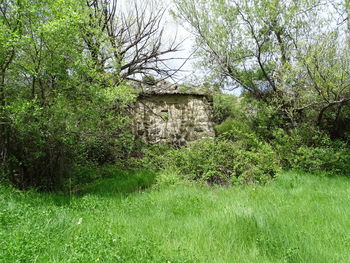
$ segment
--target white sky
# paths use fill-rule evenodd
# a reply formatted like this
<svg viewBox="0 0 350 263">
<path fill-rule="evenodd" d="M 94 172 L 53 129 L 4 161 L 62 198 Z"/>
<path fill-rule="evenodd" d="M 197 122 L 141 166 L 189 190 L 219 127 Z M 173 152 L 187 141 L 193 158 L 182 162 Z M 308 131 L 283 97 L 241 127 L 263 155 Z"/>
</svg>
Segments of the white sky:
<svg viewBox="0 0 350 263">
<path fill-rule="evenodd" d="M 141 4 L 147 4 L 156 3 L 156 7 L 166 7 L 168 11 L 165 15 L 164 20 L 164 26 L 165 28 L 164 33 L 165 35 L 164 40 L 169 42 L 177 35 L 178 41 L 184 41 L 181 46 L 182 50 L 173 54 L 169 54 L 169 57 L 180 58 L 184 58 L 188 57 L 192 54 L 193 50 L 194 39 L 192 35 L 180 24 L 173 18 L 169 11 L 174 8 L 172 0 L 118 0 L 118 3 L 122 6 L 121 10 L 125 10 L 130 9 L 132 1 L 136 1 Z M 182 68 L 183 72 L 179 73 L 176 80 L 182 82 L 193 81 L 195 76 L 202 76 L 205 74 L 200 69 L 192 64 L 196 61 L 192 58 Z M 168 65 L 172 68 L 178 68 L 183 64 L 183 60 L 177 59 L 170 61 Z M 339 0 L 339 2 L 341 5 L 343 0 Z M 325 8 L 328 10 L 330 8 Z M 327 1 L 324 2 L 327 3 Z"/>
<path fill-rule="evenodd" d="M 170 13 L 170 11 L 173 7 L 172 0 L 119 0 L 118 4 L 122 12 L 130 9 L 132 1 L 136 1 L 141 4 L 147 4 L 156 3 L 157 7 L 163 7 L 167 9 L 163 21 L 164 29 L 164 44 L 170 43 L 176 35 L 177 42 L 182 42 L 181 51 L 174 53 L 168 55 L 167 58 L 176 58 L 168 62 L 167 64 L 170 68 L 177 69 L 183 65 L 180 72 L 176 75 L 175 80 L 179 82 L 184 82 L 189 81 L 190 78 L 193 78 L 195 72 L 197 73 L 199 72 L 198 68 L 197 71 L 193 65 L 193 59 L 188 60 L 183 66 L 184 61 L 180 58 L 188 58 L 192 53 L 193 48 L 194 40 L 191 34 L 180 24 L 174 19 Z"/>
<path fill-rule="evenodd" d="M 186 30 L 184 26 L 174 19 L 170 12 L 174 7 L 171 0 L 157 0 L 162 2 L 166 6 L 168 11 L 164 18 L 164 22 L 166 39 L 173 39 L 176 35 L 178 42 L 182 42 L 181 51 L 174 53 L 176 54 L 171 54 L 171 57 L 186 58 L 190 57 L 193 52 L 194 39 L 192 35 Z M 182 66 L 182 72 L 178 73 L 177 79 L 179 82 L 183 82 L 193 77 L 195 73 L 199 74 L 199 70 L 194 65 L 194 60 L 193 56 Z M 169 65 L 173 68 L 177 68 L 181 67 L 185 60 L 174 60 L 170 61 Z"/>
</svg>

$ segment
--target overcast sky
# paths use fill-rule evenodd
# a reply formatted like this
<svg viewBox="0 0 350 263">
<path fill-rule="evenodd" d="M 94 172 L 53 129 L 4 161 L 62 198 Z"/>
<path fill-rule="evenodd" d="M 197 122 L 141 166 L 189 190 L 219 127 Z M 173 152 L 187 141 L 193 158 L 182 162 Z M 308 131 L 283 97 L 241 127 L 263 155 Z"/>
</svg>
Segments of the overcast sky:
<svg viewBox="0 0 350 263">
<path fill-rule="evenodd" d="M 122 12 L 126 12 L 132 8 L 133 4 L 130 4 L 134 1 L 137 1 L 141 5 L 147 4 L 156 3 L 157 8 L 162 7 L 166 8 L 167 12 L 166 12 L 162 22 L 165 29 L 164 32 L 164 39 L 163 44 L 170 43 L 176 35 L 177 42 L 182 42 L 181 51 L 174 53 L 168 55 L 167 58 L 176 58 L 169 61 L 168 66 L 175 69 L 180 67 L 184 64 L 182 68 L 182 71 L 177 74 L 176 81 L 184 82 L 193 76 L 195 72 L 197 73 L 199 72 L 198 68 L 196 71 L 193 65 L 194 59 L 189 59 L 184 65 L 185 60 L 181 59 L 190 57 L 193 52 L 193 47 L 194 40 L 192 36 L 185 28 L 185 27 L 177 22 L 169 12 L 174 8 L 172 0 L 119 0 L 118 3 L 119 7 Z M 151 5 L 148 6 L 151 8 Z"/>
<path fill-rule="evenodd" d="M 193 50 L 194 39 L 192 35 L 186 30 L 184 25 L 180 24 L 178 20 L 174 19 L 170 12 L 175 7 L 171 4 L 171 0 L 165 0 L 168 4 L 167 8 L 168 10 L 165 17 L 164 21 L 165 31 L 167 35 L 166 38 L 171 39 L 176 35 L 179 42 L 182 42 L 181 49 L 174 57 L 181 58 L 185 58 L 192 57 L 185 64 L 182 68 L 182 72 L 178 74 L 178 78 L 183 81 L 185 81 L 196 73 L 199 74 L 199 70 L 193 65 L 194 61 L 193 56 L 191 57 Z M 171 66 L 174 68 L 182 67 L 180 66 L 186 61 L 179 59 L 181 60 L 174 60 L 170 62 Z M 174 56 L 174 54 L 171 55 Z"/>
</svg>

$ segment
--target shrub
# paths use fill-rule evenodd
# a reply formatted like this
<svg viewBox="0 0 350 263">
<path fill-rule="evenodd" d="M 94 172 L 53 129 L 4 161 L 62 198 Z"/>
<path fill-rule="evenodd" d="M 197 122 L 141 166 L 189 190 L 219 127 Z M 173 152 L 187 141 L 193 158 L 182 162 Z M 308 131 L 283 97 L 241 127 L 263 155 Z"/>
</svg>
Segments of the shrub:
<svg viewBox="0 0 350 263">
<path fill-rule="evenodd" d="M 350 149 L 346 147 L 334 145 L 330 145 L 328 146 L 310 147 L 306 146 L 302 146 L 297 149 L 292 159 L 290 160 L 292 168 L 300 169 L 305 171 L 314 172 L 325 172 L 331 174 L 338 175 L 340 174 L 345 175 L 349 175 L 350 171 Z"/>
<path fill-rule="evenodd" d="M 164 168 L 164 157 L 170 150 L 174 150 L 174 148 L 172 145 L 162 144 L 157 145 L 153 145 L 147 144 L 149 145 L 143 145 L 145 146 L 141 149 L 140 154 L 142 158 L 141 159 L 137 159 L 137 162 L 134 161 L 134 166 L 138 166 L 146 169 L 155 170 L 159 170 Z"/>
<path fill-rule="evenodd" d="M 213 112 L 214 121 L 217 123 L 220 123 L 224 121 L 229 117 L 233 117 L 237 118 L 238 115 L 242 115 L 240 113 L 240 109 L 238 101 L 238 97 L 232 95 L 219 93 L 214 95 Z"/>
<path fill-rule="evenodd" d="M 77 98 L 66 98 L 62 96 L 51 98 L 50 105 L 45 107 L 38 99 L 27 100 L 19 99 L 8 104 L 3 110 L 6 117 L 7 131 L 4 146 L 6 154 L 2 166 L 2 172 L 13 185 L 21 189 L 34 188 L 41 190 L 51 190 L 58 189 L 64 186 L 67 179 L 71 179 L 74 174 L 74 166 L 79 165 L 100 165 L 110 162 L 128 155 L 133 139 L 130 127 L 130 119 L 126 114 L 125 104 L 133 100 L 132 90 L 120 86 L 115 93 L 110 94 L 107 88 L 103 93 L 99 93 L 92 87 L 88 89 L 92 94 L 90 100 L 82 102 Z M 118 103 L 118 113 L 114 107 L 116 99 Z"/>
<path fill-rule="evenodd" d="M 259 147 L 256 148 L 250 151 L 243 150 L 237 155 L 236 162 L 234 167 L 235 171 L 235 177 L 232 178 L 232 182 L 238 182 L 253 183 L 255 182 L 264 183 L 271 179 L 275 177 L 278 172 L 280 172 L 281 168 L 280 162 L 276 154 L 270 145 L 266 143 L 260 143 Z"/>
<path fill-rule="evenodd" d="M 248 151 L 245 145 L 239 142 L 235 142 L 224 140 L 203 139 L 199 141 L 194 142 L 187 147 L 177 150 L 169 150 L 163 157 L 163 167 L 176 170 L 187 178 L 193 180 L 203 180 L 209 183 L 225 184 L 230 183 L 248 183 L 263 182 L 276 176 L 276 173 L 280 170 L 279 163 L 273 150 L 268 144 L 261 144 L 254 149 Z"/>
<path fill-rule="evenodd" d="M 167 187 L 178 184 L 179 183 L 184 181 L 182 179 L 181 181 L 181 176 L 174 170 L 163 170 L 157 174 L 156 181 L 156 182 L 153 187 L 155 189 L 160 189 L 163 187 Z"/>
<path fill-rule="evenodd" d="M 58 108 L 52 108 L 45 110 L 34 102 L 29 102 L 25 104 L 14 104 L 7 108 L 9 121 L 7 141 L 7 149 L 8 157 L 4 166 L 6 167 L 8 179 L 17 187 L 22 189 L 34 187 L 41 189 L 52 189 L 62 184 L 65 178 L 69 176 L 71 171 L 73 155 L 73 146 L 72 142 L 74 134 L 67 135 L 67 128 L 64 124 L 65 120 Z"/>
<path fill-rule="evenodd" d="M 303 170 L 307 172 L 325 172 L 331 174 L 349 174 L 350 170 L 350 150 L 346 143 L 338 140 L 331 140 L 327 134 L 311 127 L 307 128 L 302 126 L 297 129 L 292 131 L 288 134 L 284 131 L 280 129 L 273 132 L 274 140 L 271 141 L 285 169 L 296 169 Z"/>
<path fill-rule="evenodd" d="M 306 120 L 301 123 L 300 119 L 293 125 L 287 121 L 280 108 L 264 103 L 255 101 L 243 96 L 241 100 L 232 101 L 237 105 L 229 107 L 232 110 L 225 110 L 226 115 L 219 115 L 228 117 L 215 127 L 215 129 L 220 138 L 238 142 L 243 145 L 247 151 L 236 158 L 242 158 L 238 163 L 247 165 L 251 163 L 250 159 L 255 156 L 254 149 L 261 149 L 261 145 L 271 145 L 281 163 L 283 169 L 298 169 L 310 172 L 326 172 L 330 174 L 349 174 L 350 170 L 350 150 L 347 142 L 331 139 L 331 134 L 325 130 Z M 240 173 L 246 175 L 237 177 L 239 178 L 249 177 L 244 171 L 254 171 L 256 168 L 249 169 L 245 166 Z M 299 118 L 306 118 L 306 116 L 299 116 Z M 262 156 L 258 158 L 266 158 Z M 264 165 L 262 161 L 260 165 Z"/>
<path fill-rule="evenodd" d="M 251 131 L 251 129 L 249 125 L 245 122 L 239 119 L 229 118 L 220 124 L 215 127 L 216 130 L 219 138 L 232 141 L 238 141 L 243 144 L 244 144 L 247 149 L 248 150 L 253 147 L 258 147 L 260 143 L 262 140 L 258 138 L 257 134 Z"/>
</svg>

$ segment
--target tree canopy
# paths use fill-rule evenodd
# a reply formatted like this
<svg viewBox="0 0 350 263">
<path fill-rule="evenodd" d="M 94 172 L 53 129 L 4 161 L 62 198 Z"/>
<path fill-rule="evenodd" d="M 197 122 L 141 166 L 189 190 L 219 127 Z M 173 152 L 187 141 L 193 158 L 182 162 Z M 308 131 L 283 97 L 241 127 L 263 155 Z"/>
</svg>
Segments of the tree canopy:
<svg viewBox="0 0 350 263">
<path fill-rule="evenodd" d="M 134 90 L 126 85 L 125 79 L 140 79 L 139 75 L 152 73 L 163 78 L 171 76 L 177 70 L 168 67 L 164 55 L 178 51 L 179 45 L 175 40 L 168 42 L 164 41 L 162 21 L 165 9 L 150 2 L 146 5 L 136 1 L 122 11 L 118 0 L 65 0 L 55 1 L 6 0 L 0 2 L 0 136 L 0 162 L 15 185 L 22 187 L 42 185 L 51 189 L 72 172 L 72 166 L 89 160 L 93 162 L 102 163 L 123 156 L 127 156 L 133 143 L 132 135 L 129 131 L 130 117 L 127 113 L 127 107 L 135 98 Z"/>
<path fill-rule="evenodd" d="M 197 1 L 175 0 L 176 6 L 175 15 L 181 20 L 185 22 L 190 31 L 194 34 L 196 41 L 197 54 L 201 61 L 201 66 L 210 72 L 212 80 L 220 83 L 223 87 L 240 88 L 252 96 L 260 100 L 277 100 L 283 112 L 281 112 L 294 126 L 296 121 L 307 109 L 315 112 L 314 116 L 309 116 L 317 122 L 318 126 L 322 126 L 325 120 L 334 132 L 339 126 L 340 122 L 344 123 L 346 116 L 341 114 L 344 110 L 348 113 L 350 96 L 349 53 L 349 45 L 346 39 L 349 34 L 348 21 L 349 2 L 313 0 L 309 1 L 246 0 L 242 1 L 228 0 Z M 326 112 L 331 115 L 326 121 Z"/>
</svg>

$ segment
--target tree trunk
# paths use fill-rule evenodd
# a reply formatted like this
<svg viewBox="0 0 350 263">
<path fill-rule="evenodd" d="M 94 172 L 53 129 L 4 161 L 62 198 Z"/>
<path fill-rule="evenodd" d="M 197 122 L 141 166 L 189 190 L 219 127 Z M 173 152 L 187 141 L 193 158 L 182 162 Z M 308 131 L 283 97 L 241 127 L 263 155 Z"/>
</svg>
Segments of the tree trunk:
<svg viewBox="0 0 350 263">
<path fill-rule="evenodd" d="M 346 11 L 347 27 L 347 38 L 348 44 L 350 47 L 350 0 L 344 0 L 345 9 Z"/>
<path fill-rule="evenodd" d="M 7 120 L 5 114 L 6 99 L 5 88 L 5 83 L 6 73 L 15 56 L 15 51 L 16 50 L 12 49 L 10 56 L 6 62 L 2 66 L 0 78 L 0 163 L 2 167 L 6 167 L 5 166 L 7 155 L 8 133 L 8 125 Z"/>
</svg>

